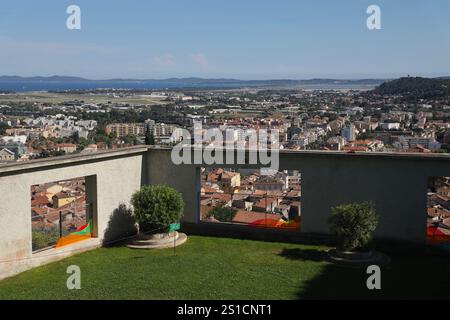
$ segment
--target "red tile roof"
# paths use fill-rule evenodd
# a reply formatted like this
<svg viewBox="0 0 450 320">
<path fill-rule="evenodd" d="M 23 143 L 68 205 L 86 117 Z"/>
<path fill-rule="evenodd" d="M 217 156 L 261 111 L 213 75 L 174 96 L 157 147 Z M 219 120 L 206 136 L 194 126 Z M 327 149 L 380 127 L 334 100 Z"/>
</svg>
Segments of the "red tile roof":
<svg viewBox="0 0 450 320">
<path fill-rule="evenodd" d="M 32 208 L 32 211 L 37 215 L 42 215 L 42 216 L 46 214 L 47 213 L 47 209 L 45 208 L 41 208 L 35 207 L 37 208 Z"/>
<path fill-rule="evenodd" d="M 370 150 L 366 147 L 360 146 L 344 146 L 343 150 L 346 151 L 353 152 L 360 151 L 364 152 Z"/>
<path fill-rule="evenodd" d="M 38 196 L 34 198 L 31 203 L 32 207 L 36 207 L 45 205 L 49 203 L 49 201 L 47 197 L 45 196 Z"/>
<path fill-rule="evenodd" d="M 268 214 L 257 212 L 252 211 L 238 210 L 238 211 L 233 220 L 233 222 L 242 223 L 252 223 L 259 220 L 266 219 L 271 219 L 278 220 L 282 219 L 282 215 L 274 214 Z"/>
<path fill-rule="evenodd" d="M 231 201 L 232 197 L 230 194 L 224 194 L 214 193 L 210 195 L 211 198 L 221 200 L 227 203 L 227 202 Z"/>
</svg>

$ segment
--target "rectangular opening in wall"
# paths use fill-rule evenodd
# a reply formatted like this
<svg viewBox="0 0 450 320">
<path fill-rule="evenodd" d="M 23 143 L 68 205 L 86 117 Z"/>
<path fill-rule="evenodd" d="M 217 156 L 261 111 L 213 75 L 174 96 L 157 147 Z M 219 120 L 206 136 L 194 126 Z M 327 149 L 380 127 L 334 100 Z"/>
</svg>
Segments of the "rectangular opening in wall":
<svg viewBox="0 0 450 320">
<path fill-rule="evenodd" d="M 442 245 L 450 247 L 450 176 L 444 177 L 431 177 L 428 179 L 427 194 L 427 243 L 429 244 Z"/>
<path fill-rule="evenodd" d="M 200 198 L 201 204 L 200 220 L 210 222 L 246 225 L 254 227 L 262 227 L 283 230 L 300 230 L 301 220 L 301 173 L 296 170 L 275 171 L 266 169 L 236 169 L 207 167 L 201 169 L 201 194 Z"/>
<path fill-rule="evenodd" d="M 86 183 L 85 177 L 81 177 L 68 180 L 40 184 L 31 186 L 31 211 L 32 233 L 32 246 L 33 252 L 41 251 L 47 249 L 55 247 L 59 247 L 92 237 L 93 233 L 93 219 L 92 204 L 87 202 Z"/>
</svg>

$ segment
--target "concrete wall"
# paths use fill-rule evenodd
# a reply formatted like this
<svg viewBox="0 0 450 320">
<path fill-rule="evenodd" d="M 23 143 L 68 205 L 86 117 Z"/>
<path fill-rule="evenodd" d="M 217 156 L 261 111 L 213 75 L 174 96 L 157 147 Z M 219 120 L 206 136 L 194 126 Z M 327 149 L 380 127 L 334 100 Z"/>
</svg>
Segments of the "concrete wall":
<svg viewBox="0 0 450 320">
<path fill-rule="evenodd" d="M 30 189 L 32 185 L 81 177 L 88 177 L 86 181 L 88 200 L 93 202 L 95 219 L 94 225 L 97 238 L 85 243 L 86 248 L 100 245 L 112 212 L 122 203 L 129 204 L 132 193 L 140 188 L 142 177 L 142 166 L 144 154 L 148 149 L 140 147 L 127 150 L 83 156 L 62 157 L 49 160 L 25 163 L 20 165 L 6 166 L 0 168 L 0 278 L 22 271 L 36 265 L 42 264 L 68 255 L 73 248 L 53 249 L 40 254 L 32 254 L 31 227 L 31 210 Z M 79 251 L 84 249 L 82 244 L 78 244 L 75 251 Z M 2 262 L 9 260 L 14 260 L 8 263 Z"/>
<path fill-rule="evenodd" d="M 280 151 L 280 170 L 296 169 L 302 172 L 302 233 L 329 234 L 328 219 L 331 207 L 341 204 L 358 201 L 373 201 L 380 216 L 380 221 L 375 236 L 380 238 L 401 240 L 424 243 L 426 236 L 426 192 L 428 176 L 450 176 L 450 156 L 439 154 L 417 154 L 353 153 L 314 151 Z M 183 192 L 186 204 L 185 222 L 197 223 L 199 218 L 198 200 L 200 187 L 198 181 L 200 165 L 173 165 L 170 159 L 170 149 L 150 150 L 148 168 L 148 183 L 165 183 Z M 254 168 L 260 166 L 248 165 L 217 165 L 221 167 L 235 168 L 242 167 Z"/>
<path fill-rule="evenodd" d="M 380 216 L 379 225 L 375 233 L 375 237 L 425 243 L 426 235 L 426 202 L 427 178 L 433 176 L 450 176 L 450 156 L 401 155 L 397 154 L 388 155 L 384 154 L 359 154 L 327 153 L 314 152 L 301 154 L 289 153 L 282 153 L 280 159 L 280 169 L 299 169 L 302 174 L 302 232 L 306 232 L 326 234 L 330 231 L 327 221 L 330 212 L 330 208 L 339 204 L 357 201 L 373 201 Z"/>
<path fill-rule="evenodd" d="M 156 148 L 149 151 L 146 161 L 146 184 L 163 184 L 174 188 L 183 194 L 185 205 L 185 215 L 182 220 L 183 222 L 198 223 L 199 221 L 199 213 L 200 171 L 200 167 L 191 165 L 174 165 L 171 160 L 171 152 L 167 149 L 160 149 Z"/>
<path fill-rule="evenodd" d="M 38 265 L 84 250 L 100 245 L 112 212 L 122 203 L 129 203 L 132 193 L 145 184 L 164 184 L 175 188 L 183 194 L 186 211 L 182 222 L 207 228 L 207 224 L 199 221 L 200 165 L 174 165 L 171 160 L 171 149 L 142 146 L 103 153 L 62 157 L 0 167 L 0 279 Z M 302 152 L 286 152 L 280 152 L 280 169 L 299 169 L 302 174 L 302 234 L 329 234 L 328 219 L 331 207 L 348 202 L 369 200 L 374 202 L 381 217 L 379 226 L 376 232 L 377 237 L 424 243 L 426 234 L 426 187 L 428 177 L 450 175 L 450 156 L 446 155 L 349 153 L 308 151 Z M 88 177 L 86 181 L 88 200 L 94 204 L 95 226 L 98 238 L 58 250 L 54 249 L 37 254 L 31 254 L 31 238 L 30 185 L 74 178 L 83 176 Z M 259 167 L 252 165 L 219 165 L 223 167 Z"/>
</svg>

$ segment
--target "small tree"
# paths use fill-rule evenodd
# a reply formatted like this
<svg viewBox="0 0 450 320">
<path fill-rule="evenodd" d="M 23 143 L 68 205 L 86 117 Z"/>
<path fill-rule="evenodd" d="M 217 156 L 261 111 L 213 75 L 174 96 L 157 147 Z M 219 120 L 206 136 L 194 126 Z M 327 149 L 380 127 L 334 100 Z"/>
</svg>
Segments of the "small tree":
<svg viewBox="0 0 450 320">
<path fill-rule="evenodd" d="M 141 231 L 148 231 L 163 232 L 168 228 L 169 224 L 174 223 L 179 221 L 183 215 L 184 211 L 184 202 L 181 194 L 174 189 L 166 186 L 158 185 L 146 186 L 142 186 L 140 190 L 133 194 L 131 202 L 134 208 L 134 212 L 136 220 L 139 225 Z"/>
<path fill-rule="evenodd" d="M 340 205 L 332 208 L 332 214 L 329 219 L 332 232 L 337 235 L 339 243 L 339 249 L 349 251 L 366 246 L 372 238 L 373 233 L 377 227 L 378 219 L 373 203 L 369 202 L 364 202 L 360 203 L 353 203 Z"/>
<path fill-rule="evenodd" d="M 237 212 L 237 210 L 229 207 L 223 206 L 221 207 L 216 207 L 210 211 L 207 215 L 207 217 L 213 217 L 219 221 L 222 222 L 232 222 Z"/>
<path fill-rule="evenodd" d="M 148 128 L 146 129 L 145 138 L 145 144 L 148 145 L 154 145 L 155 143 L 154 135 L 153 134 L 150 130 L 150 128 Z"/>
</svg>

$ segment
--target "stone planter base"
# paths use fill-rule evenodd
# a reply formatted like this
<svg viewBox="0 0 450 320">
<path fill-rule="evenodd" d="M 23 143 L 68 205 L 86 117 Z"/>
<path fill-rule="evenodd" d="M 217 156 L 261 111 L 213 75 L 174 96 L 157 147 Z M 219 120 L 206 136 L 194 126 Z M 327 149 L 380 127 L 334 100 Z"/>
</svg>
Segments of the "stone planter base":
<svg viewBox="0 0 450 320">
<path fill-rule="evenodd" d="M 150 235 L 145 235 L 141 236 L 137 239 L 128 244 L 127 247 L 135 249 L 156 249 L 169 248 L 173 248 L 175 242 L 175 246 L 179 246 L 187 241 L 187 236 L 183 233 L 174 232 L 169 234 L 165 233 L 156 234 Z"/>
<path fill-rule="evenodd" d="M 389 264 L 390 260 L 389 256 L 379 252 L 375 251 L 369 251 L 365 252 L 357 251 L 341 251 L 334 249 L 328 251 L 328 260 L 333 263 L 337 265 L 348 267 L 354 267 L 358 268 L 366 267 L 370 265 L 377 265 L 381 267 Z"/>
</svg>

